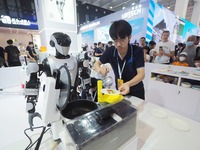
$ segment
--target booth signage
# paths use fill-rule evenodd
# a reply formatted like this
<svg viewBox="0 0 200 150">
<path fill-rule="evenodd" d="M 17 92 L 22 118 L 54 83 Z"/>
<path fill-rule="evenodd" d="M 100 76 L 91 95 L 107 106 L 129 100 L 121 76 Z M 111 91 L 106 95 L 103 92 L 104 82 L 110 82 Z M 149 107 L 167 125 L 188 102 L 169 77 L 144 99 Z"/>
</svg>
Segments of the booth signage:
<svg viewBox="0 0 200 150">
<path fill-rule="evenodd" d="M 83 30 L 94 27 L 98 25 L 100 25 L 100 21 L 99 21 L 92 23 L 81 27 L 80 30 L 80 31 Z"/>
<path fill-rule="evenodd" d="M 0 20 L 3 24 L 8 24 L 17 25 L 30 26 L 31 24 L 29 20 L 24 19 L 12 18 L 9 16 L 1 15 Z"/>
<path fill-rule="evenodd" d="M 134 16 L 140 15 L 142 13 L 142 9 L 141 5 L 137 5 L 139 6 L 133 6 L 131 11 L 126 12 L 122 14 L 122 19 L 126 19 L 130 18 Z"/>
</svg>

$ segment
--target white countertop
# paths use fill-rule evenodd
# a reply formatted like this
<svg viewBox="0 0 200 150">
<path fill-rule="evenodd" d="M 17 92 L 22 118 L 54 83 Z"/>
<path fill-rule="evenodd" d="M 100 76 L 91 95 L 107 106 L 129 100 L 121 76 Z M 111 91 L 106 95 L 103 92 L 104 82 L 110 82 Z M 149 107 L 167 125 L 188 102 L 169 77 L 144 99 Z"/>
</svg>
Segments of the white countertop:
<svg viewBox="0 0 200 150">
<path fill-rule="evenodd" d="M 199 143 L 200 135 L 200 122 L 195 121 L 182 116 L 178 114 L 160 107 L 154 104 L 148 102 L 142 101 L 139 99 L 135 97 L 134 97 L 129 98 L 129 99 L 133 105 L 137 107 L 138 109 L 137 135 L 138 137 L 138 150 L 200 150 L 200 141 Z M 178 121 L 178 122 L 181 128 L 181 130 L 174 127 L 177 124 L 172 125 L 170 121 L 175 121 L 173 120 Z M 161 116 L 160 117 L 153 113 L 156 110 L 159 110 L 165 114 Z"/>
<path fill-rule="evenodd" d="M 199 143 L 200 135 L 200 122 L 195 121 L 182 116 L 178 114 L 160 107 L 156 105 L 139 99 L 135 97 L 128 98 L 128 100 L 138 109 L 137 124 L 138 150 L 200 150 L 200 141 Z M 17 96 L 16 92 L 11 94 L 0 94 L 0 99 L 1 119 L 0 134 L 1 132 L 0 140 L 0 149 L 5 150 L 13 150 L 14 147 L 18 149 L 24 149 L 28 144 L 28 139 L 23 134 L 23 130 L 28 127 L 27 112 L 26 114 L 25 107 L 26 101 L 21 93 L 21 90 L 18 89 L 19 93 Z M 48 137 L 43 139 L 49 139 L 42 142 L 41 150 L 49 149 L 53 142 L 51 138 L 51 134 L 47 133 Z M 178 120 L 179 125 L 181 123 L 182 130 L 177 129 L 170 124 L 170 120 Z M 124 146 L 126 150 L 132 150 L 131 145 L 135 140 L 129 142 L 129 144 Z M 18 91 L 15 88 L 7 92 Z M 157 113 L 160 111 L 162 114 Z"/>
</svg>

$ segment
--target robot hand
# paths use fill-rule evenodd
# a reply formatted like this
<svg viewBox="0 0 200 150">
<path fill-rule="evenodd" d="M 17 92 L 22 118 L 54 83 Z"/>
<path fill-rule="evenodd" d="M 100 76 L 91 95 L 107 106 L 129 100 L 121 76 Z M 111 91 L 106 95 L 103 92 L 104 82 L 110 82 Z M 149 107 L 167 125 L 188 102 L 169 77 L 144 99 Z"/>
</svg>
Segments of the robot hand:
<svg viewBox="0 0 200 150">
<path fill-rule="evenodd" d="M 38 73 L 40 69 L 39 65 L 36 63 L 29 63 L 26 72 L 28 76 L 29 74 L 30 78 L 28 82 L 27 81 L 25 87 L 24 94 L 27 99 L 26 106 L 26 110 L 29 114 L 28 118 L 31 131 L 32 129 L 33 131 L 32 125 L 33 127 L 33 118 L 36 117 L 36 116 L 41 118 L 41 115 L 39 113 L 35 112 L 35 108 L 37 101 L 39 93 L 40 81 L 38 77 Z"/>
</svg>

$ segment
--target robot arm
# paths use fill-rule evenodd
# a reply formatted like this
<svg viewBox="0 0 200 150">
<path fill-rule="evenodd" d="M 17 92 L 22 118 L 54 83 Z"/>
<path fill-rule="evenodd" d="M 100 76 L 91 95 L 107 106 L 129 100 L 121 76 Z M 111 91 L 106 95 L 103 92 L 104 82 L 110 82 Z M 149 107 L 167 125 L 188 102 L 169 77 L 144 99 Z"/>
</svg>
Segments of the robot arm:
<svg viewBox="0 0 200 150">
<path fill-rule="evenodd" d="M 28 82 L 26 82 L 24 93 L 25 96 L 27 100 L 26 105 L 26 110 L 29 114 L 28 118 L 31 131 L 32 129 L 33 131 L 32 125 L 33 127 L 33 118 L 36 117 L 40 117 L 41 119 L 41 115 L 39 113 L 35 112 L 35 108 L 37 101 L 39 93 L 40 81 L 38 77 L 38 71 L 39 73 L 41 66 L 36 63 L 29 63 L 26 71 L 27 75 L 31 76 L 30 77 Z"/>
</svg>

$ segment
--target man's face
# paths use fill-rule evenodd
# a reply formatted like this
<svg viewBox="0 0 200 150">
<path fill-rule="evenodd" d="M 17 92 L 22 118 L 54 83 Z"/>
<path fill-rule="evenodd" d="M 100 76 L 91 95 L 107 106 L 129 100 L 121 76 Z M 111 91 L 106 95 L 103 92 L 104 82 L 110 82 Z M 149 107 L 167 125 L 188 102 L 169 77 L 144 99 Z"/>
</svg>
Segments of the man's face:
<svg viewBox="0 0 200 150">
<path fill-rule="evenodd" d="M 194 43 L 196 45 L 198 45 L 200 41 L 199 39 L 196 39 Z"/>
<path fill-rule="evenodd" d="M 103 44 L 101 44 L 103 43 L 99 44 L 99 48 L 103 48 Z"/>
<path fill-rule="evenodd" d="M 141 45 L 145 45 L 145 41 L 146 42 L 144 38 L 142 38 L 141 37 L 140 42 Z"/>
<path fill-rule="evenodd" d="M 150 50 L 151 49 L 154 49 L 156 45 L 156 44 L 152 45 L 149 45 Z"/>
<path fill-rule="evenodd" d="M 165 31 L 162 35 L 162 40 L 167 41 L 169 37 L 170 34 L 166 32 Z"/>
<path fill-rule="evenodd" d="M 200 60 L 196 60 L 195 62 L 195 66 L 199 68 L 200 68 Z"/>
<path fill-rule="evenodd" d="M 115 48 L 119 51 L 119 52 L 125 50 L 123 49 L 127 48 L 128 44 L 130 40 L 131 36 L 129 38 L 128 36 L 126 37 L 123 39 L 122 40 L 119 36 L 118 39 L 112 41 L 114 41 Z"/>
</svg>

